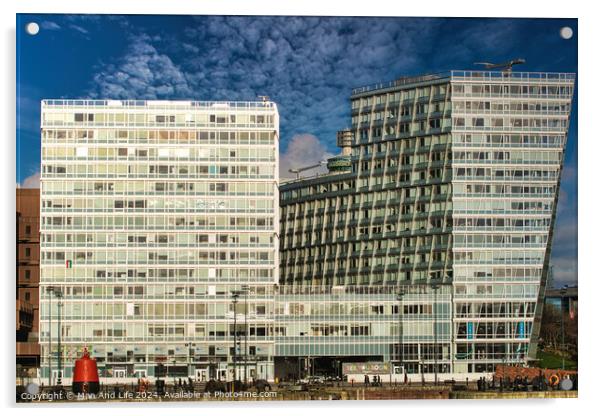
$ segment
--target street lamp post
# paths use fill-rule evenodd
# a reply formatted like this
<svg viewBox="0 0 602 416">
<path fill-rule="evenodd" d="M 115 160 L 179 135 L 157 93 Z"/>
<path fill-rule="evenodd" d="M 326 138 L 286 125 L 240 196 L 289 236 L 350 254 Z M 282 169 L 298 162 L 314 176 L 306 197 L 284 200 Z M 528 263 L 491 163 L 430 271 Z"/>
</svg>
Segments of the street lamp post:
<svg viewBox="0 0 602 416">
<path fill-rule="evenodd" d="M 399 353 L 398 358 L 402 372 L 405 376 L 405 370 L 403 361 L 403 353 L 404 355 L 403 346 L 403 298 L 405 294 L 405 289 L 401 288 L 397 296 L 397 300 L 399 301 L 398 309 L 399 308 L 398 314 L 399 316 Z"/>
<path fill-rule="evenodd" d="M 52 384 L 52 324 L 52 294 L 54 290 L 54 286 L 49 286 L 45 289 L 49 297 L 48 312 L 48 371 L 49 369 L 48 376 L 48 386 L 50 387 Z"/>
<path fill-rule="evenodd" d="M 191 353 L 192 349 L 197 345 L 193 343 L 185 343 L 185 347 L 187 348 L 187 376 L 190 377 L 196 377 L 195 372 L 193 371 L 191 372 L 193 366 L 192 359 L 193 358 Z"/>
<path fill-rule="evenodd" d="M 244 382 L 246 386 L 248 380 L 247 373 L 248 349 L 248 317 L 247 319 L 248 313 L 248 298 L 249 286 L 245 285 L 242 288 L 244 295 L 245 306 L 244 311 L 244 325 L 245 329 L 244 348 Z"/>
<path fill-rule="evenodd" d="M 57 337 L 57 345 L 58 351 L 57 356 L 58 364 L 58 368 L 57 385 L 62 385 L 62 361 L 61 338 L 61 309 L 63 305 L 62 299 L 63 295 L 60 290 L 55 290 L 54 294 L 58 299 L 58 306 Z"/>
<path fill-rule="evenodd" d="M 566 295 L 568 287 L 566 285 L 564 286 L 563 286 L 560 292 L 561 296 L 560 308 L 561 320 L 561 339 L 562 345 L 561 343 L 562 365 L 562 370 L 565 370 L 565 357 L 564 353 L 565 347 L 565 339 L 564 318 L 563 303 L 565 295 Z M 570 309 L 570 305 L 569 303 L 569 307 Z"/>
<path fill-rule="evenodd" d="M 438 347 L 437 314 L 437 292 L 440 287 L 438 284 L 432 284 L 431 287 L 435 294 L 435 300 L 433 304 L 434 324 L 434 359 L 435 367 L 434 379 L 435 385 L 438 385 Z"/>
<path fill-rule="evenodd" d="M 234 317 L 234 321 L 233 342 L 233 391 L 237 375 L 236 372 L 236 360 L 237 352 L 236 354 L 237 338 L 237 326 L 236 307 L 238 300 L 239 294 L 236 292 L 232 292 L 233 313 Z"/>
</svg>

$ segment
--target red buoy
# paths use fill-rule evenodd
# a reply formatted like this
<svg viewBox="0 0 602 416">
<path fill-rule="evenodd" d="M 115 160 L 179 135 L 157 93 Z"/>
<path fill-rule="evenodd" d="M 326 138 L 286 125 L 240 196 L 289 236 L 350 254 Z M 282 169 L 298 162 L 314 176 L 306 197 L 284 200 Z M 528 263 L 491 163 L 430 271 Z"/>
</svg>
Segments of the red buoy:
<svg viewBox="0 0 602 416">
<path fill-rule="evenodd" d="M 82 357 L 75 362 L 74 374 L 73 376 L 72 389 L 74 393 L 85 393 L 97 394 L 99 391 L 99 380 L 96 360 L 91 358 L 86 347 L 85 347 Z"/>
</svg>

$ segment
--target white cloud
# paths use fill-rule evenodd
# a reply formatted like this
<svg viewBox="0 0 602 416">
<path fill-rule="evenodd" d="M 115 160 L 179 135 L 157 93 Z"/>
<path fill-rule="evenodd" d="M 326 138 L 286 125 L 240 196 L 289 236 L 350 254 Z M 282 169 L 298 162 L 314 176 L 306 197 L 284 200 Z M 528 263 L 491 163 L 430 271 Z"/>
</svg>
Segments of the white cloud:
<svg viewBox="0 0 602 416">
<path fill-rule="evenodd" d="M 94 87 L 90 94 L 93 98 L 110 99 L 149 99 L 172 98 L 190 98 L 192 94 L 185 75 L 169 56 L 158 52 L 153 45 L 150 37 L 146 35 L 133 36 L 127 53 L 116 65 L 108 65 L 105 69 L 94 76 Z"/>
<path fill-rule="evenodd" d="M 267 95 L 278 104 L 281 115 L 281 138 L 285 144 L 295 135 L 308 133 L 320 137 L 333 138 L 324 142 L 329 149 L 334 149 L 336 131 L 347 126 L 349 122 L 349 95 L 351 88 L 397 77 L 412 70 L 420 60 L 419 40 L 428 38 L 441 23 L 428 19 L 356 18 L 282 17 L 194 16 L 179 34 L 167 33 L 160 38 L 140 34 L 130 37 L 129 46 L 123 56 L 114 64 L 105 66 L 93 77 L 94 81 L 90 95 L 94 98 L 232 100 L 255 100 L 258 95 Z"/>
<path fill-rule="evenodd" d="M 79 32 L 84 34 L 88 34 L 89 32 L 88 30 L 78 25 L 72 24 L 69 27 Z"/>
<path fill-rule="evenodd" d="M 329 153 L 323 143 L 320 142 L 318 138 L 310 134 L 301 134 L 293 137 L 290 141 L 286 151 L 280 157 L 280 178 L 293 178 L 297 176 L 293 173 L 289 173 L 289 169 L 294 168 L 299 168 L 316 164 L 333 156 L 333 154 Z M 318 168 L 302 172 L 300 176 L 308 176 L 327 172 L 325 165 Z"/>
<path fill-rule="evenodd" d="M 39 188 L 40 186 L 40 172 L 36 172 L 23 180 L 21 184 L 17 187 L 24 188 Z"/>
<path fill-rule="evenodd" d="M 61 26 L 56 23 L 52 21 L 42 21 L 40 25 L 42 29 L 51 30 L 60 30 L 61 28 Z"/>
</svg>

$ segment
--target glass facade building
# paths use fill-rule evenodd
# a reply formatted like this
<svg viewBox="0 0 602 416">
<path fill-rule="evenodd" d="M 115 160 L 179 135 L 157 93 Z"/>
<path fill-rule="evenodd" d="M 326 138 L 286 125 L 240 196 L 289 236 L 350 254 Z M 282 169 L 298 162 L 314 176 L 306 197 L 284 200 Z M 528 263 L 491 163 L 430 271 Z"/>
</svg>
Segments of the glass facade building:
<svg viewBox="0 0 602 416">
<path fill-rule="evenodd" d="M 333 357 L 341 354 L 347 358 L 403 362 L 409 373 L 435 370 L 440 373 L 469 374 L 493 371 L 495 363 L 523 363 L 534 355 L 549 262 L 553 229 L 574 85 L 574 74 L 471 71 L 452 71 L 440 74 L 403 78 L 387 83 L 354 89 L 351 96 L 351 169 L 281 184 L 281 284 L 291 289 L 277 298 L 277 310 L 291 313 L 292 292 L 339 291 L 347 294 L 331 313 L 314 318 L 306 311 L 307 326 L 298 331 L 298 319 L 279 314 L 276 319 L 287 322 L 286 335 L 299 337 L 295 347 L 277 342 L 277 356 L 311 357 L 320 354 Z M 447 294 L 440 309 L 449 311 L 439 332 L 433 315 L 433 285 Z M 429 325 L 414 328 L 404 312 L 413 311 Z M 420 287 L 426 288 L 412 296 L 401 296 L 407 307 L 394 308 L 399 293 L 410 293 Z M 358 315 L 370 323 L 365 330 L 351 331 Z M 353 349 L 338 347 L 342 332 Z M 394 340 L 396 333 L 415 333 L 417 337 Z M 428 353 L 433 343 L 441 349 L 433 356 Z M 316 336 L 300 338 L 299 332 Z M 435 339 L 436 331 L 446 337 Z"/>
<path fill-rule="evenodd" d="M 272 378 L 274 349 L 274 292 L 278 277 L 278 147 L 279 121 L 277 107 L 273 102 L 212 102 L 45 100 L 42 105 L 40 312 L 41 375 L 56 383 L 60 366 L 64 379 L 70 379 L 74 361 L 86 346 L 98 362 L 101 377 L 152 377 L 162 375 L 183 377 L 232 379 L 235 364 L 239 377 Z"/>
<path fill-rule="evenodd" d="M 524 363 L 534 356 L 544 296 L 575 79 L 574 74 L 471 71 L 452 71 L 357 88 L 351 94 L 351 128 L 336 135 L 342 154 L 327 161 L 330 173 L 278 183 L 278 110 L 272 102 L 201 102 L 46 100 L 42 102 L 42 135 L 40 271 L 40 334 L 42 376 L 55 379 L 60 366 L 67 380 L 75 360 L 87 346 L 99 363 L 101 376 L 122 378 L 163 376 L 232 379 L 237 368 L 237 378 L 295 378 L 319 372 L 339 373 L 346 362 L 384 362 L 416 379 L 477 377 L 500 363 Z"/>
</svg>

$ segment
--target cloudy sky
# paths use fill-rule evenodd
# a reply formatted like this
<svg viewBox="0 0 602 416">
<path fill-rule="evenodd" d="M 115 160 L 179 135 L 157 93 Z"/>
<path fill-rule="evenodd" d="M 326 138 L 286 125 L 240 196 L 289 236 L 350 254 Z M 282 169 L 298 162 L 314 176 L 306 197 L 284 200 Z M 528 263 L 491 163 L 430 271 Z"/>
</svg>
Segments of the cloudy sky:
<svg viewBox="0 0 602 416">
<path fill-rule="evenodd" d="M 267 95 L 278 104 L 281 118 L 281 175 L 286 176 L 289 167 L 312 164 L 336 152 L 335 131 L 350 125 L 349 96 L 352 88 L 408 75 L 445 71 L 451 69 L 473 69 L 476 61 L 500 62 L 519 57 L 528 60 L 520 69 L 527 71 L 577 72 L 577 19 L 478 19 L 408 18 L 298 17 L 57 15 L 20 14 L 17 19 L 17 181 L 21 186 L 32 187 L 38 185 L 40 157 L 39 121 L 39 101 L 44 98 L 255 100 L 258 95 Z M 577 107 L 575 102 L 563 174 L 558 219 L 553 251 L 555 285 L 576 284 L 577 260 Z M 34 37 L 23 30 L 28 22 L 37 22 L 41 30 Z M 575 32 L 571 39 L 563 39 L 558 32 L 567 25 Z"/>
</svg>

